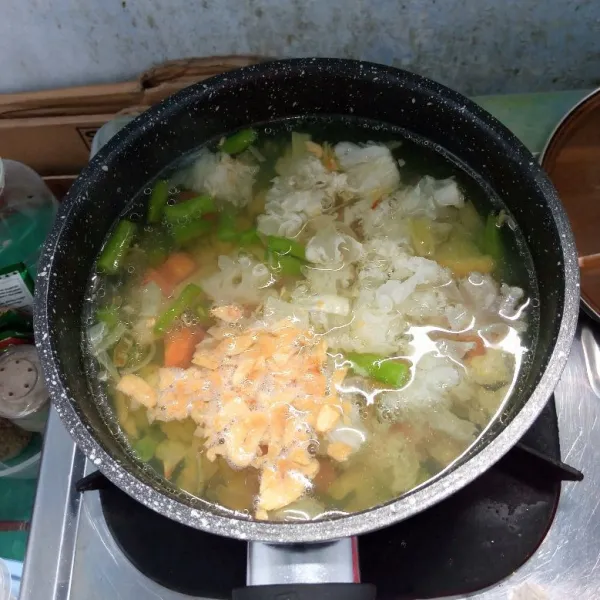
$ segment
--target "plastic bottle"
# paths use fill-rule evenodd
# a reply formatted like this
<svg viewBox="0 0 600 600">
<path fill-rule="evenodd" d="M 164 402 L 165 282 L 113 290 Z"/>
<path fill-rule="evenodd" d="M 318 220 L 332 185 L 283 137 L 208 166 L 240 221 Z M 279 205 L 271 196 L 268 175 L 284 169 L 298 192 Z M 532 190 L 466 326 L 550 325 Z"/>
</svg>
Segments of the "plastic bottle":
<svg viewBox="0 0 600 600">
<path fill-rule="evenodd" d="M 22 307 L 31 308 L 33 289 L 38 259 L 45 239 L 53 223 L 58 203 L 40 176 L 24 164 L 12 160 L 0 159 L 0 307 Z"/>
<path fill-rule="evenodd" d="M 9 570 L 4 562 L 0 557 L 0 600 L 15 600 L 11 593 L 11 578 Z"/>
</svg>

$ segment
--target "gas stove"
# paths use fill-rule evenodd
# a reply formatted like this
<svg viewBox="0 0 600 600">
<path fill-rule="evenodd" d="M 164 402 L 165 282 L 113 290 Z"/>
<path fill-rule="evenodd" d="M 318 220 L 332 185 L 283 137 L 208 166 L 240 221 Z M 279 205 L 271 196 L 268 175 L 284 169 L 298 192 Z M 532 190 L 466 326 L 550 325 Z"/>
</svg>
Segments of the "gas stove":
<svg viewBox="0 0 600 600">
<path fill-rule="evenodd" d="M 363 581 L 378 585 L 378 600 L 413 600 L 442 598 L 488 600 L 598 600 L 600 590 L 600 326 L 582 314 L 567 366 L 548 406 L 520 444 L 487 473 L 449 499 L 401 524 L 353 540 L 347 539 L 328 544 L 293 546 L 275 546 L 218 538 L 175 523 L 143 507 L 95 474 L 96 468 L 78 451 L 54 410 L 50 414 L 20 598 L 24 600 L 210 600 L 229 597 L 233 587 L 282 583 L 352 582 L 360 566 Z M 131 119 L 127 116 L 107 123 L 94 139 L 92 154 Z M 548 116 L 548 127 L 572 102 L 569 96 L 547 114 L 548 107 L 532 103 L 536 116 Z M 527 111 L 510 111 L 510 127 L 524 139 L 531 133 L 519 120 Z M 491 97 L 482 104 L 494 113 L 505 105 Z M 578 477 L 564 462 L 585 473 L 581 482 L 560 482 Z M 538 118 L 536 132 L 544 137 Z"/>
<path fill-rule="evenodd" d="M 458 494 L 407 522 L 357 539 L 363 579 L 379 586 L 379 598 L 397 599 L 446 597 L 483 600 L 562 600 L 573 596 L 580 600 L 600 599 L 600 351 L 600 328 L 583 315 L 566 369 L 551 401 L 526 445 Z M 108 484 L 90 485 L 102 490 L 81 492 L 83 478 L 96 470 L 77 449 L 54 411 L 50 416 L 21 591 L 21 600 L 159 600 L 226 598 L 229 589 L 246 583 L 353 581 L 352 540 L 294 548 L 252 544 L 247 552 L 244 542 L 211 537 L 190 539 L 189 552 L 179 547 L 183 535 L 208 536 L 185 528 L 171 532 L 171 527 L 144 515 L 147 510 Z M 552 457 L 552 439 L 544 437 L 556 421 L 552 411 L 556 407 L 561 459 L 585 473 L 584 481 L 559 484 L 551 463 L 531 461 L 529 448 L 536 447 Z M 518 478 L 527 487 L 508 497 L 506 489 Z M 498 489 L 488 494 L 476 491 L 477 484 L 485 492 L 495 485 Z M 451 596 L 436 581 L 444 578 Z M 171 589 L 177 580 L 184 592 Z M 465 501 L 470 508 L 465 517 Z"/>
</svg>

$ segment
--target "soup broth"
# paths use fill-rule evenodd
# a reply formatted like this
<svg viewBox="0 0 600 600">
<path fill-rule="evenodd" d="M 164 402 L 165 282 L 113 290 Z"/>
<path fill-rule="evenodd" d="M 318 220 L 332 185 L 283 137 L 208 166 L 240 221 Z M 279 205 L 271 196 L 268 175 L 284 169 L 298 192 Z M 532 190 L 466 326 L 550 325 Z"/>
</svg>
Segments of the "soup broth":
<svg viewBox="0 0 600 600">
<path fill-rule="evenodd" d="M 211 142 L 165 171 L 132 201 L 107 238 L 91 277 L 85 339 L 91 384 L 98 401 L 110 399 L 104 413 L 137 459 L 180 490 L 243 516 L 273 520 L 301 520 L 323 518 L 365 510 L 394 499 L 436 476 L 467 450 L 502 410 L 522 375 L 537 332 L 537 289 L 530 256 L 518 228 L 492 192 L 442 151 L 397 129 L 371 122 L 343 119 L 306 119 L 243 130 Z"/>
</svg>

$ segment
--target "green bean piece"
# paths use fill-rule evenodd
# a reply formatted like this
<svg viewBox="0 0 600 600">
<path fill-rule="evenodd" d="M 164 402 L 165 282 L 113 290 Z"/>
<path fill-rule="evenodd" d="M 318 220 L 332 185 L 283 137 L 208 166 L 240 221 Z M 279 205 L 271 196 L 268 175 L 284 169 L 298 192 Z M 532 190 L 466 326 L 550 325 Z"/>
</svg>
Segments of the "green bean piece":
<svg viewBox="0 0 600 600">
<path fill-rule="evenodd" d="M 229 242 L 233 242 L 238 239 L 239 233 L 236 227 L 236 216 L 233 211 L 225 209 L 219 215 L 217 230 L 217 236 L 220 241 Z"/>
<path fill-rule="evenodd" d="M 154 333 L 158 335 L 163 335 L 186 310 L 193 307 L 197 299 L 202 293 L 202 289 L 198 286 L 194 284 L 188 284 L 182 291 L 179 296 L 175 299 L 169 308 L 159 316 L 154 326 Z"/>
<path fill-rule="evenodd" d="M 201 218 L 203 215 L 214 212 L 216 209 L 214 201 L 210 196 L 205 195 L 201 195 L 185 201 L 171 205 L 166 205 L 163 212 L 165 220 L 170 223 L 175 223 L 184 221 L 188 221 Z"/>
<path fill-rule="evenodd" d="M 166 180 L 158 180 L 155 184 L 152 191 L 149 202 L 147 219 L 149 223 L 156 223 L 160 222 L 165 207 L 167 203 L 169 192 L 169 182 Z"/>
<path fill-rule="evenodd" d="M 346 358 L 353 363 L 353 367 L 361 374 L 368 376 L 394 388 L 402 387 L 405 383 L 409 374 L 409 367 L 405 363 L 379 355 L 370 353 L 347 353 Z"/>
<path fill-rule="evenodd" d="M 304 260 L 306 259 L 305 247 L 294 240 L 283 237 L 275 236 L 267 236 L 267 245 L 268 249 L 279 254 L 286 255 L 290 255 L 299 259 Z"/>
<path fill-rule="evenodd" d="M 146 255 L 149 266 L 156 267 L 164 263 L 171 249 L 172 244 L 164 234 L 162 235 L 157 235 L 150 244 L 146 245 Z"/>
<path fill-rule="evenodd" d="M 114 306 L 110 306 L 104 307 L 98 309 L 96 313 L 96 321 L 103 323 L 110 329 L 114 328 L 118 324 L 120 320 L 118 307 Z"/>
<path fill-rule="evenodd" d="M 244 129 L 226 138 L 220 147 L 222 152 L 232 155 L 238 154 L 247 149 L 251 144 L 255 142 L 258 137 L 257 132 L 253 129 Z"/>
<path fill-rule="evenodd" d="M 195 310 L 199 320 L 199 325 L 208 325 L 212 323 L 214 319 L 210 313 L 210 309 L 205 303 L 200 303 Z"/>
<path fill-rule="evenodd" d="M 113 233 L 105 245 L 97 262 L 98 269 L 109 274 L 114 274 L 118 272 L 122 265 L 128 250 L 132 243 L 136 233 L 137 228 L 135 224 L 128 220 L 121 220 L 118 224 Z"/>
<path fill-rule="evenodd" d="M 267 250 L 267 264 L 271 270 L 286 276 L 301 276 L 304 263 L 297 258 L 288 254 L 281 254 Z"/>
<path fill-rule="evenodd" d="M 160 440 L 152 432 L 148 432 L 141 438 L 133 443 L 132 446 L 139 458 L 144 462 L 150 461 L 153 457 Z"/>
<path fill-rule="evenodd" d="M 484 253 L 489 255 L 497 261 L 499 261 L 504 257 L 504 252 L 501 234 L 501 230 L 498 224 L 498 217 L 494 213 L 490 213 L 487 218 L 485 227 L 483 247 Z"/>
<path fill-rule="evenodd" d="M 239 246 L 244 247 L 261 244 L 261 240 L 255 227 L 240 234 L 237 241 Z"/>
<path fill-rule="evenodd" d="M 184 246 L 209 232 L 211 228 L 211 222 L 199 219 L 185 223 L 178 223 L 172 226 L 171 234 L 177 245 Z"/>
</svg>

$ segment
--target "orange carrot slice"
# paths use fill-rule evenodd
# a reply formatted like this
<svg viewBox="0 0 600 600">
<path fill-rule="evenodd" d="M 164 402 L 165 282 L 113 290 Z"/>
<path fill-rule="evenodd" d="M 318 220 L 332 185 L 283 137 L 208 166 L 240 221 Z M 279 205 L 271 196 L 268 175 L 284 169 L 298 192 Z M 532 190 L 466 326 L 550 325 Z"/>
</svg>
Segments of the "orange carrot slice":
<svg viewBox="0 0 600 600">
<path fill-rule="evenodd" d="M 204 337 L 204 331 L 199 328 L 191 328 L 187 327 L 171 331 L 165 336 L 164 363 L 165 367 L 169 367 L 188 368 L 191 364 L 192 359 L 196 346 Z"/>
<path fill-rule="evenodd" d="M 160 269 L 164 275 L 177 285 L 183 281 L 193 273 L 196 269 L 196 263 L 189 254 L 182 252 L 175 252 L 170 255 Z"/>
</svg>

